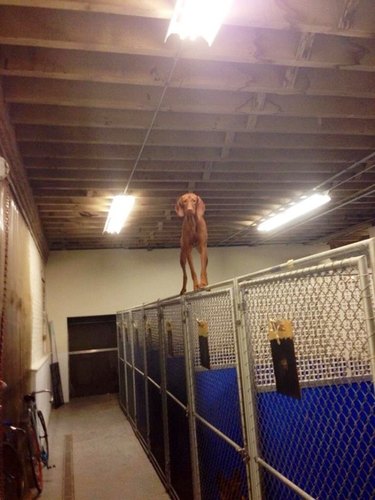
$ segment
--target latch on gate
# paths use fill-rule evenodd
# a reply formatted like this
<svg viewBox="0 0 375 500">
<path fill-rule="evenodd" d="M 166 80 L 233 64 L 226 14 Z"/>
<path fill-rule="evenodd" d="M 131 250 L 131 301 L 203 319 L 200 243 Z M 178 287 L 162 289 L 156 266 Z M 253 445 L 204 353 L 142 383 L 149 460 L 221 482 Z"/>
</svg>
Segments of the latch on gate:
<svg viewBox="0 0 375 500">
<path fill-rule="evenodd" d="M 269 341 L 276 340 L 279 345 L 281 339 L 293 339 L 293 332 L 292 321 L 284 319 L 279 320 L 271 319 L 269 321 L 269 330 L 268 337 Z"/>
</svg>

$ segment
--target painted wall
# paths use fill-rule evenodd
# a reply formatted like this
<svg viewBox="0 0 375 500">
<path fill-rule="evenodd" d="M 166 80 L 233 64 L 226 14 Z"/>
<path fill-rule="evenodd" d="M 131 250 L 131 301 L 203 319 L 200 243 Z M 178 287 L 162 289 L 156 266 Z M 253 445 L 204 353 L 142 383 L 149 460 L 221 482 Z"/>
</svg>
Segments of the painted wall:
<svg viewBox="0 0 375 500">
<path fill-rule="evenodd" d="M 68 348 L 67 317 L 109 314 L 145 303 L 179 294 L 182 283 L 182 274 L 179 264 L 179 249 L 153 250 L 119 250 L 61 251 L 51 252 L 46 268 L 47 310 L 49 320 L 53 322 L 56 335 L 60 368 L 65 400 L 68 401 Z M 275 265 L 291 259 L 313 254 L 328 249 L 326 245 L 289 245 L 283 246 L 241 247 L 225 248 L 209 248 L 208 278 L 211 284 Z M 193 289 L 189 274 L 188 290 Z M 197 252 L 194 260 L 199 261 Z"/>
</svg>

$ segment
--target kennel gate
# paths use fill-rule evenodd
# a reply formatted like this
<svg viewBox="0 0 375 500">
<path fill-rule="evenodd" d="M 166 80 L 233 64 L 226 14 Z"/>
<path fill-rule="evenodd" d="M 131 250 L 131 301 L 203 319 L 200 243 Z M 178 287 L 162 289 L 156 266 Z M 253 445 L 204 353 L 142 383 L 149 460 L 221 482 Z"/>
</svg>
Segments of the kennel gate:
<svg viewBox="0 0 375 500">
<path fill-rule="evenodd" d="M 372 285 L 365 256 L 244 282 L 240 285 L 246 313 L 246 326 L 249 336 L 257 420 L 258 450 L 258 462 L 262 467 L 262 490 L 265 498 L 295 499 L 305 492 L 306 497 L 334 499 L 369 499 L 373 497 L 374 478 L 373 461 L 374 402 L 373 355 L 370 336 L 373 336 Z M 301 394 L 301 400 L 283 396 L 276 391 L 275 378 L 269 340 L 266 335 L 270 318 L 291 320 L 294 331 L 293 337 Z M 276 471 L 302 490 L 297 494 L 280 482 L 270 471 Z"/>
<path fill-rule="evenodd" d="M 171 495 L 182 499 L 303 498 L 371 498 L 371 469 L 374 391 L 373 383 L 374 345 L 374 284 L 368 270 L 365 256 L 316 265 L 320 258 L 313 256 L 299 260 L 304 266 L 310 262 L 315 266 L 284 273 L 291 263 L 212 286 L 211 290 L 173 298 L 118 313 L 119 340 L 124 342 L 125 366 L 120 403 Z M 268 321 L 273 317 L 289 319 L 293 323 L 295 349 L 302 396 L 301 401 L 276 393 L 269 341 L 267 337 Z M 334 250 L 322 254 L 324 258 L 367 254 L 374 270 L 374 239 L 369 253 L 367 245 L 349 246 L 347 250 Z M 119 369 L 123 363 L 119 347 Z"/>
</svg>

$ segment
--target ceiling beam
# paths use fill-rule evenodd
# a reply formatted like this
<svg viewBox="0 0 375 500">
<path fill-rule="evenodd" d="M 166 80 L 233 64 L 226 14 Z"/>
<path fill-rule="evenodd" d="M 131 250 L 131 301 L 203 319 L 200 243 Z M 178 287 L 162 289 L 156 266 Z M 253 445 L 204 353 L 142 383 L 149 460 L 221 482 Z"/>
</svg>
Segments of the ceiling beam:
<svg viewBox="0 0 375 500">
<path fill-rule="evenodd" d="M 139 110 L 95 109 L 54 105 L 45 105 L 13 104 L 9 111 L 11 119 L 14 124 L 35 124 L 53 126 L 69 126 L 114 128 L 127 129 L 130 122 L 133 128 L 143 128 L 148 126 L 152 117 L 152 112 Z M 364 119 L 347 116 L 345 120 L 338 118 L 302 117 L 294 116 L 292 121 L 289 116 L 263 115 L 257 118 L 256 129 L 250 132 L 293 133 L 319 134 L 370 135 L 375 135 L 375 119 Z M 159 111 L 153 130 L 161 130 L 220 131 L 247 131 L 248 114 L 240 114 L 176 113 Z"/>
<path fill-rule="evenodd" d="M 252 92 L 289 94 L 349 96 L 366 98 L 375 96 L 375 72 L 362 72 L 360 78 L 357 71 L 333 69 L 303 68 L 299 66 L 285 67 L 272 64 L 245 65 L 240 63 L 233 63 L 227 66 L 217 61 L 179 60 L 168 84 L 169 88 L 192 89 L 221 90 L 232 92 Z M 165 57 L 137 56 L 130 54 L 111 54 L 110 58 L 106 53 L 74 51 L 61 49 L 57 51 L 49 48 L 38 47 L 10 46 L 0 46 L 0 75 L 75 81 L 84 81 L 145 86 L 163 87 L 170 70 L 170 59 Z M 307 34 L 301 36 L 301 41 L 296 50 L 303 53 L 303 41 Z"/>
<path fill-rule="evenodd" d="M 366 1 L 356 0 L 346 0 L 341 14 L 335 0 L 314 0 L 308 13 L 302 8 L 300 0 L 288 0 L 288 2 L 281 2 L 277 0 L 254 0 L 250 3 L 246 0 L 236 0 L 227 16 L 226 23 L 233 26 L 246 26 L 254 28 L 280 29 L 294 29 L 295 31 L 333 34 L 346 36 L 369 37 L 373 35 L 373 19 L 369 18 Z M 17 7 L 29 7 L 82 12 L 101 13 L 169 20 L 172 14 L 172 3 L 168 0 L 154 0 L 150 2 L 141 2 L 137 0 L 99 0 L 4 0 L 1 4 Z M 356 14 L 354 23 L 354 13 Z M 336 29 L 331 28 L 336 25 Z"/>
<path fill-rule="evenodd" d="M 252 93 L 231 93 L 220 91 L 197 91 L 188 89 L 169 89 L 164 98 L 160 111 L 179 113 L 233 115 L 239 114 L 327 118 L 358 118 L 375 119 L 375 100 L 362 98 L 288 95 L 269 94 L 260 96 Z M 66 106 L 92 108 L 91 113 L 97 108 L 140 111 L 155 111 L 160 97 L 160 89 L 122 85 L 85 82 L 73 82 L 58 80 L 52 83 L 47 79 L 33 79 L 14 77 L 5 79 L 4 86 L 4 96 L 7 103 L 41 105 Z"/>
<path fill-rule="evenodd" d="M 179 47 L 179 41 L 172 37 L 164 44 L 164 39 L 168 24 L 168 20 L 162 19 L 106 15 L 87 12 L 46 9 L 9 7 L 2 5 L 0 9 L 0 17 L 2 21 L 0 28 L 0 44 L 9 45 L 25 45 L 50 48 L 144 55 L 159 57 L 174 57 Z M 314 49 L 308 61 L 297 61 L 295 56 L 300 40 L 300 33 L 293 27 L 284 31 L 277 29 L 240 27 L 224 25 L 211 48 L 204 41 L 185 45 L 180 57 L 184 59 L 206 60 L 211 59 L 218 61 L 249 63 L 254 64 L 268 62 L 279 65 L 332 68 L 343 67 L 354 70 L 375 71 L 374 63 L 375 45 L 372 27 L 368 38 L 341 38 L 331 34 L 317 35 L 314 42 Z M 313 25 L 307 30 L 313 33 Z M 352 50 L 348 52 L 348 44 L 352 46 Z M 289 12 L 295 17 L 296 10 Z M 327 9 L 322 8 L 326 16 Z M 95 43 L 92 36 L 95 32 Z"/>
</svg>

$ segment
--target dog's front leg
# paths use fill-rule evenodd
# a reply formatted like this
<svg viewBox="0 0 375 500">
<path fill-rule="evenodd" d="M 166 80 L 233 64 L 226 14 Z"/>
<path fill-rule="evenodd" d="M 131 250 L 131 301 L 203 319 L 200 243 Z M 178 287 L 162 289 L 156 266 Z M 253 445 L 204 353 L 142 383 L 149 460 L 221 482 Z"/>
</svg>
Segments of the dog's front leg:
<svg viewBox="0 0 375 500">
<path fill-rule="evenodd" d="M 194 287 L 194 291 L 199 289 L 199 285 L 197 276 L 195 271 L 194 266 L 192 255 L 192 249 L 190 248 L 187 253 L 187 258 L 190 269 Z"/>
<path fill-rule="evenodd" d="M 201 264 L 200 284 L 200 288 L 204 288 L 208 285 L 207 268 L 208 262 L 207 251 L 206 247 L 203 247 L 200 252 Z"/>
<path fill-rule="evenodd" d="M 186 267 L 186 262 L 187 258 L 186 253 L 183 248 L 182 250 L 181 248 L 180 257 L 180 263 L 183 273 L 183 281 L 182 288 L 180 292 L 180 295 L 182 295 L 186 293 L 187 278 Z"/>
</svg>

